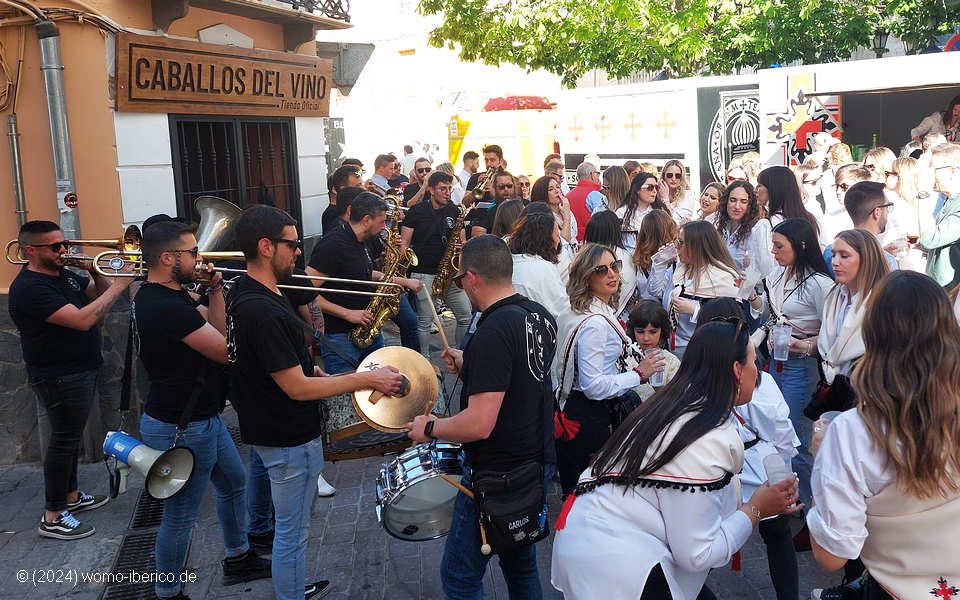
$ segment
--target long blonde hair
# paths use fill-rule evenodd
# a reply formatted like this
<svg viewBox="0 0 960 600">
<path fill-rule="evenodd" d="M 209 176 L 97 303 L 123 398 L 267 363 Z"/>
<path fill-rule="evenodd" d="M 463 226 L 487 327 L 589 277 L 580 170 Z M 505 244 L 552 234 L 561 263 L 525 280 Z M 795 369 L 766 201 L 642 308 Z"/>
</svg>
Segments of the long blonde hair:
<svg viewBox="0 0 960 600">
<path fill-rule="evenodd" d="M 871 295 L 872 290 L 877 286 L 881 279 L 889 273 L 890 269 L 876 236 L 869 231 L 854 229 L 839 232 L 834 239 L 840 239 L 852 247 L 859 257 L 859 266 L 856 278 L 857 283 L 856 287 L 858 295 L 857 308 Z"/>
<path fill-rule="evenodd" d="M 898 180 L 896 191 L 900 198 L 912 205 L 915 205 L 918 197 L 919 189 L 919 175 L 918 160 L 909 157 L 895 159 L 892 164 L 892 171 L 898 173 Z"/>
<path fill-rule="evenodd" d="M 604 253 L 608 253 L 617 258 L 612 248 L 596 243 L 587 243 L 580 248 L 570 265 L 568 282 L 566 288 L 570 301 L 571 308 L 574 312 L 583 313 L 587 312 L 592 302 L 594 297 L 590 290 L 590 279 L 598 262 Z M 618 305 L 619 291 L 612 296 L 609 305 L 614 308 Z"/>
<path fill-rule="evenodd" d="M 689 187 L 687 176 L 687 172 L 684 166 L 679 160 L 671 159 L 666 162 L 661 170 L 661 174 L 664 174 L 669 167 L 674 166 L 680 170 L 680 184 L 675 188 L 670 188 L 670 202 L 672 207 L 676 207 L 679 202 L 683 200 L 685 193 Z"/>
<path fill-rule="evenodd" d="M 693 275 L 694 288 L 700 288 L 700 278 L 708 267 L 713 267 L 730 272 L 734 280 L 739 278 L 740 274 L 732 257 L 725 243 L 717 229 L 707 221 L 691 221 L 680 227 L 684 234 L 684 245 L 691 262 L 687 268 Z"/>
<path fill-rule="evenodd" d="M 896 156 L 891 149 L 884 147 L 879 147 L 869 150 L 866 154 L 862 162 L 864 166 L 871 170 L 875 181 L 884 181 L 886 171 L 890 171 Z"/>
<path fill-rule="evenodd" d="M 862 327 L 865 352 L 852 373 L 851 383 L 859 399 L 857 410 L 875 443 L 895 467 L 898 487 L 903 493 L 923 498 L 960 492 L 960 368 L 960 328 L 947 295 L 937 283 L 925 275 L 905 270 L 891 273 L 882 281 L 869 300 Z"/>
</svg>

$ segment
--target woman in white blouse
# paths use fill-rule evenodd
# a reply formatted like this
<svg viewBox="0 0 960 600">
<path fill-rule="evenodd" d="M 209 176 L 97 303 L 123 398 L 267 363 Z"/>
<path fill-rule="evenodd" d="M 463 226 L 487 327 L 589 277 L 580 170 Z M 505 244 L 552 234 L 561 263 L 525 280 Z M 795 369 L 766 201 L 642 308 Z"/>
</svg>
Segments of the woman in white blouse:
<svg viewBox="0 0 960 600">
<path fill-rule="evenodd" d="M 596 243 L 607 247 L 613 251 L 617 260 L 621 262 L 620 276 L 621 286 L 619 295 L 615 307 L 615 314 L 621 322 L 625 322 L 630 311 L 635 304 L 638 296 L 633 293 L 638 283 L 638 278 L 637 270 L 632 260 L 632 252 L 623 246 L 624 237 L 621 233 L 621 221 L 614 213 L 608 210 L 604 210 L 595 213 L 591 216 L 586 226 L 584 239 L 585 243 Z"/>
<path fill-rule="evenodd" d="M 816 459 L 813 475 L 813 506 L 806 515 L 815 559 L 826 570 L 836 570 L 859 555 L 867 570 L 864 598 L 956 598 L 960 579 L 960 563 L 953 543 L 960 535 L 960 418 L 960 330 L 945 292 L 936 282 L 922 274 L 901 270 L 889 274 L 872 293 L 862 322 L 864 355 L 853 371 L 852 384 L 860 401 L 856 409 L 845 411 L 830 422 L 818 421 L 812 444 Z M 814 590 L 813 599 L 828 598 L 821 590 Z"/>
<path fill-rule="evenodd" d="M 762 484 L 746 503 L 741 503 L 738 475 L 743 465 L 744 446 L 733 422 L 732 409 L 751 400 L 757 376 L 754 350 L 743 322 L 709 322 L 696 333 L 674 379 L 629 416 L 603 447 L 590 468 L 584 471 L 557 519 L 551 570 L 551 583 L 570 600 L 695 600 L 711 568 L 724 566 L 750 536 L 754 525 L 763 517 L 796 512 L 796 481 L 792 476 L 774 485 Z"/>
<path fill-rule="evenodd" d="M 702 302 L 711 298 L 724 297 L 738 297 L 740 276 L 732 259 L 716 229 L 706 221 L 690 221 L 681 228 L 677 242 L 677 267 L 667 269 L 663 277 L 657 275 L 648 281 L 648 288 L 652 295 L 662 294 L 662 303 L 670 314 L 674 327 L 669 349 L 681 359 L 697 322 L 697 313 Z M 666 281 L 670 281 L 666 290 L 660 288 Z"/>
<path fill-rule="evenodd" d="M 559 361 L 555 361 L 555 380 L 560 386 L 560 421 L 564 431 L 557 443 L 558 467 L 563 493 L 569 493 L 592 456 L 610 436 L 613 424 L 608 404 L 629 392 L 655 372 L 663 370 L 664 362 L 653 352 L 632 369 L 624 369 L 630 340 L 616 319 L 614 312 L 620 288 L 620 262 L 609 248 L 598 244 L 589 243 L 581 248 L 571 265 L 567 292 L 570 299 L 570 313 L 566 318 L 558 319 L 558 339 L 564 341 L 558 348 Z"/>
<path fill-rule="evenodd" d="M 632 252 L 637 246 L 637 236 L 641 226 L 643 218 L 652 210 L 657 208 L 667 210 L 667 206 L 657 199 L 658 186 L 656 176 L 649 173 L 640 173 L 633 179 L 623 205 L 618 207 L 615 212 L 622 222 L 623 238 L 623 246 Z"/>
<path fill-rule="evenodd" d="M 734 181 L 725 190 L 720 200 L 716 227 L 725 240 L 728 250 L 740 272 L 752 271 L 753 276 L 747 276 L 749 281 L 758 281 L 770 273 L 776 267 L 771 252 L 771 222 L 764 217 L 753 187 L 748 181 Z"/>
<path fill-rule="evenodd" d="M 662 262 L 658 264 L 654 257 L 663 258 L 657 253 L 666 246 L 674 244 L 678 238 L 679 228 L 669 213 L 663 210 L 654 209 L 647 214 L 641 223 L 637 239 L 637 245 L 632 257 L 632 262 L 636 270 L 636 284 L 632 290 L 626 289 L 621 290 L 621 303 L 623 303 L 622 295 L 633 295 L 636 299 L 632 301 L 636 303 L 641 298 L 651 298 L 661 302 L 663 292 L 666 286 L 661 282 L 653 286 L 658 292 L 652 292 L 649 282 L 652 278 L 664 276 L 667 265 Z"/>
<path fill-rule="evenodd" d="M 686 168 L 679 160 L 668 160 L 661 171 L 662 177 L 658 192 L 659 199 L 665 204 L 676 220 L 680 223 L 693 218 L 697 207 L 697 199 L 696 192 L 690 189 Z"/>
<path fill-rule="evenodd" d="M 803 414 L 819 379 L 815 355 L 825 299 L 834 284 L 820 250 L 817 236 L 804 219 L 787 219 L 773 229 L 773 254 L 779 266 L 764 281 L 764 293 L 751 299 L 751 309 L 758 310 L 767 325 L 759 330 L 754 341 L 767 343 L 766 356 L 770 357 L 768 369 L 782 392 L 790 409 L 790 417 L 802 443 L 799 454 L 793 459 L 793 467 L 799 477 L 801 499 L 805 501 L 809 496 L 809 480 L 813 461 L 809 449 L 812 422 Z M 791 333 L 788 361 L 777 361 L 772 358 L 772 336 L 768 332 L 773 325 L 790 325 Z"/>
<path fill-rule="evenodd" d="M 513 286 L 516 291 L 541 304 L 558 319 L 569 310 L 569 300 L 566 291 L 560 281 L 560 275 L 557 267 L 560 238 L 558 225 L 551 214 L 534 213 L 522 215 L 508 243 L 513 259 Z"/>
</svg>

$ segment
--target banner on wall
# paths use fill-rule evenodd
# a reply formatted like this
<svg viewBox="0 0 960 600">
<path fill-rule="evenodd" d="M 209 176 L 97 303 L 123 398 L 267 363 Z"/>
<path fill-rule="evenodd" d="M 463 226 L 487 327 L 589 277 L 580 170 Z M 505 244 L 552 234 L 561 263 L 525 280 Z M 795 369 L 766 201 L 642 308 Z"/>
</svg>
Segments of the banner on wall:
<svg viewBox="0 0 960 600">
<path fill-rule="evenodd" d="M 759 151 L 760 126 L 759 90 L 757 85 L 697 88 L 697 101 L 699 126 L 699 168 L 701 189 L 713 181 L 723 182 L 727 166 L 734 157 L 753 151 Z"/>
</svg>

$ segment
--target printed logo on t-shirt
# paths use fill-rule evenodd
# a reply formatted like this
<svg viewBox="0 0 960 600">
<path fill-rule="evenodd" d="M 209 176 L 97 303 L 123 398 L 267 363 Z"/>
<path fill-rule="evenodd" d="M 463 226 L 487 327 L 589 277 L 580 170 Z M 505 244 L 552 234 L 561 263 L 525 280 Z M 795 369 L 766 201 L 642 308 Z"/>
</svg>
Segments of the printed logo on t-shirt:
<svg viewBox="0 0 960 600">
<path fill-rule="evenodd" d="M 70 277 L 66 277 L 66 280 L 69 287 L 75 291 L 80 291 L 80 285 L 76 279 Z"/>
<path fill-rule="evenodd" d="M 228 355 L 228 362 L 231 364 L 236 364 L 237 360 L 235 323 L 232 314 L 228 313 L 226 317 L 226 344 Z"/>
<path fill-rule="evenodd" d="M 451 228 L 452 230 L 455 225 L 455 220 L 452 216 L 447 216 L 445 219 L 446 227 L 449 231 Z"/>
<path fill-rule="evenodd" d="M 550 369 L 552 356 L 547 356 L 547 348 L 555 348 L 557 335 L 556 328 L 551 322 L 538 313 L 528 313 L 525 318 L 525 325 L 527 348 L 528 367 L 531 374 L 538 382 L 543 382 Z"/>
</svg>

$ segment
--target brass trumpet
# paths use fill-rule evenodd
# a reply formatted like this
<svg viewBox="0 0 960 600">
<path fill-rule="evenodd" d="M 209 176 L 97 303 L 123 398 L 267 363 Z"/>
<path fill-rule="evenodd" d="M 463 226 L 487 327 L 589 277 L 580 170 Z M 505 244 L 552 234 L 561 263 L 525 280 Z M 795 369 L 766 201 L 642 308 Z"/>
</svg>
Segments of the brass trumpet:
<svg viewBox="0 0 960 600">
<path fill-rule="evenodd" d="M 106 277 L 138 277 L 147 271 L 140 251 L 130 252 L 118 250 L 108 250 L 93 257 L 95 271 Z M 339 283 L 346 283 L 358 285 L 383 286 L 402 288 L 401 284 L 320 276 L 293 274 L 292 278 Z M 198 275 L 209 273 L 202 268 L 203 261 L 216 260 L 245 260 L 243 253 L 238 251 L 199 252 L 196 270 Z M 282 284 L 278 288 L 286 289 L 371 296 L 394 296 L 396 293 L 367 292 L 354 290 L 334 289 L 312 286 L 301 286 Z M 213 272 L 240 274 L 245 274 L 248 270 L 222 267 L 213 267 Z M 124 268 L 132 264 L 133 268 L 132 272 L 122 272 Z M 102 266 L 106 260 L 107 267 Z"/>
<path fill-rule="evenodd" d="M 139 252 L 141 245 L 142 236 L 139 228 L 135 225 L 130 225 L 120 238 L 108 239 L 76 240 L 64 240 L 68 246 L 90 246 L 112 248 L 125 254 L 132 252 Z M 5 249 L 5 256 L 7 261 L 12 264 L 25 264 L 29 261 L 22 255 L 18 239 L 7 242 Z M 67 266 L 82 266 L 85 262 L 96 259 L 92 257 L 76 255 L 66 255 L 65 259 Z M 16 247 L 16 253 L 12 254 L 14 247 Z"/>
</svg>

